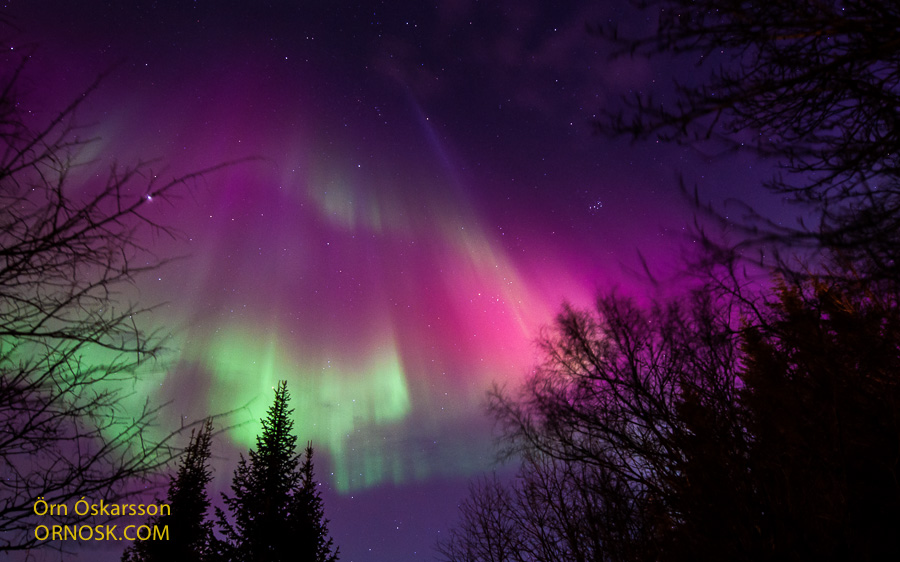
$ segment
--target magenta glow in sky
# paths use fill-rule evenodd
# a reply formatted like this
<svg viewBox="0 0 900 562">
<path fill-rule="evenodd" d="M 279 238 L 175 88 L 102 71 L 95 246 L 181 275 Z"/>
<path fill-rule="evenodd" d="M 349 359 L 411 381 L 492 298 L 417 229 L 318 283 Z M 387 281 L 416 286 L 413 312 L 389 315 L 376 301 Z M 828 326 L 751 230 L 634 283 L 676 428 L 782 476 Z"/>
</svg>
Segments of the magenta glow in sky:
<svg viewBox="0 0 900 562">
<path fill-rule="evenodd" d="M 636 267 L 636 247 L 655 260 L 671 252 L 660 245 L 677 241 L 690 216 L 672 184 L 673 167 L 661 165 L 672 149 L 627 147 L 593 137 L 591 120 L 608 100 L 653 78 L 647 65 L 610 63 L 584 24 L 619 12 L 584 2 L 454 2 L 369 2 L 350 6 L 297 2 L 21 2 L 6 10 L 18 27 L 12 42 L 37 44 L 29 76 L 35 120 L 46 119 L 101 72 L 113 68 L 80 117 L 100 138 L 81 156 L 92 163 L 79 172 L 87 182 L 112 164 L 154 159 L 153 172 L 170 176 L 241 158 L 256 158 L 208 175 L 173 203 L 160 202 L 159 217 L 184 233 L 182 241 L 157 240 L 159 252 L 188 256 L 145 279 L 139 289 L 142 300 L 168 303 L 149 319 L 149 327 L 172 329 L 172 367 L 148 380 L 139 392 L 155 401 L 172 401 L 162 422 L 172 425 L 228 410 L 237 426 L 219 438 L 216 489 L 226 489 L 237 453 L 251 446 L 277 380 L 288 379 L 299 439 L 316 446 L 318 475 L 327 484 L 326 507 L 344 560 L 401 562 L 431 558 L 430 546 L 455 518 L 456 503 L 465 493 L 465 479 L 492 467 L 490 424 L 483 411 L 485 391 L 494 383 L 516 385 L 538 359 L 533 340 L 566 300 L 585 305 L 598 288 L 635 282 L 621 267 Z"/>
</svg>

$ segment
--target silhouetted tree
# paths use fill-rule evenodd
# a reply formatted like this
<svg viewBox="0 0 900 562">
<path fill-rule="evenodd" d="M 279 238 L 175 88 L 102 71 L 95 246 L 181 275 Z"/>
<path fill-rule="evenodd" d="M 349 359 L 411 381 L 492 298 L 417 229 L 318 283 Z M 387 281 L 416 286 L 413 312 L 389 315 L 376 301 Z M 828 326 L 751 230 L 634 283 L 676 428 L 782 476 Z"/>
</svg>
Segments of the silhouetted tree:
<svg viewBox="0 0 900 562">
<path fill-rule="evenodd" d="M 312 460 L 313 450 L 310 442 L 305 449 L 303 461 L 300 470 L 302 477 L 302 489 L 300 494 L 295 494 L 293 498 L 294 504 L 293 510 L 297 512 L 298 523 L 295 528 L 297 533 L 296 538 L 297 552 L 301 554 L 303 559 L 318 562 L 334 562 L 338 560 L 339 549 L 333 546 L 333 540 L 330 536 L 327 528 L 328 520 L 325 516 L 323 503 L 314 474 L 314 470 Z"/>
<path fill-rule="evenodd" d="M 746 428 L 751 438 L 748 462 L 760 511 L 757 528 L 768 559 L 783 559 L 784 552 L 799 560 L 884 560 L 900 558 L 900 466 L 900 313 L 897 293 L 880 294 L 866 279 L 836 285 L 816 278 L 802 284 L 782 285 L 766 328 L 754 327 L 746 331 L 746 368 L 742 375 L 746 385 L 741 394 Z"/>
<path fill-rule="evenodd" d="M 292 409 L 288 408 L 289 396 L 285 381 L 280 381 L 275 391 L 275 400 L 262 423 L 262 432 L 257 438 L 257 447 L 249 451 L 248 458 L 241 457 L 232 482 L 232 496 L 222 495 L 233 520 L 232 524 L 222 509 L 217 509 L 217 518 L 225 539 L 217 544 L 219 559 L 246 562 L 334 562 L 339 558 L 337 549 L 332 552 L 332 540 L 329 536 L 321 498 L 317 491 L 313 473 L 312 448 L 307 446 L 302 464 L 296 449 L 296 437 L 293 433 Z"/>
<path fill-rule="evenodd" d="M 202 427 L 191 435 L 191 439 L 180 460 L 177 473 L 171 479 L 166 503 L 170 506 L 170 513 L 152 518 L 145 524 L 168 528 L 168 540 L 140 541 L 136 542 L 126 549 L 122 557 L 122 562 L 169 562 L 185 560 L 203 562 L 210 559 L 212 540 L 212 521 L 208 520 L 207 515 L 210 504 L 206 489 L 212 478 L 209 462 L 212 431 L 212 420 L 208 418 Z"/>
<path fill-rule="evenodd" d="M 758 320 L 743 331 L 737 421 L 724 424 L 719 419 L 721 408 L 686 395 L 679 412 L 688 429 L 678 443 L 683 455 L 666 483 L 671 489 L 673 515 L 666 519 L 665 531 L 667 560 L 882 560 L 900 557 L 900 542 L 893 531 L 900 523 L 900 400 L 900 317 L 896 295 L 882 295 L 871 290 L 872 281 L 860 279 L 838 283 L 813 277 L 803 281 L 779 282 L 776 294 Z M 739 441 L 720 430 L 728 426 L 740 428 L 743 436 Z"/>
<path fill-rule="evenodd" d="M 641 538 L 650 536 L 644 524 L 650 519 L 637 511 L 637 507 L 621 500 L 632 495 L 630 490 L 624 490 L 615 481 L 610 472 L 587 463 L 557 460 L 547 457 L 536 458 L 532 452 L 522 463 L 519 473 L 512 482 L 505 484 L 495 477 L 477 482 L 470 489 L 470 495 L 460 506 L 461 521 L 437 547 L 443 560 L 451 562 L 470 562 L 533 561 L 552 562 L 618 560 L 632 560 L 634 552 L 649 547 Z"/>
<path fill-rule="evenodd" d="M 892 0 L 849 0 L 838 2 L 797 0 L 758 2 L 743 0 L 644 0 L 637 2 L 659 26 L 651 36 L 627 36 L 619 32 L 615 21 L 599 25 L 596 31 L 618 43 L 623 53 L 661 57 L 669 68 L 685 68 L 673 91 L 660 84 L 626 99 L 626 110 L 609 109 L 606 120 L 598 124 L 603 130 L 642 139 L 660 139 L 695 144 L 713 144 L 707 149 L 750 148 L 773 158 L 782 171 L 768 182 L 768 188 L 811 211 L 816 223 L 803 227 L 789 227 L 752 214 L 744 221 L 732 219 L 725 222 L 743 229 L 739 246 L 765 244 L 783 251 L 785 242 L 793 247 L 787 259 L 799 248 L 839 250 L 855 261 L 861 274 L 894 280 L 900 279 L 900 44 L 900 4 Z"/>
<path fill-rule="evenodd" d="M 506 503 L 516 554 L 510 559 L 525 561 L 594 561 L 655 559 L 663 541 L 656 527 L 673 504 L 672 487 L 667 483 L 684 452 L 677 446 L 687 429 L 679 414 L 681 398 L 689 390 L 729 412 L 736 400 L 737 336 L 708 297 L 698 292 L 691 301 L 642 309 L 630 300 L 613 295 L 599 298 L 594 314 L 566 307 L 553 328 L 541 338 L 544 361 L 517 396 L 498 388 L 490 394 L 490 407 L 502 431 L 502 452 L 508 459 L 521 455 L 521 469 Z M 442 549 L 447 561 L 490 560 L 494 558 L 468 554 L 478 552 L 470 532 L 456 531 Z M 477 525 L 487 498 L 482 497 L 469 502 L 461 529 Z M 476 494 L 502 496 L 486 487 Z"/>
<path fill-rule="evenodd" d="M 143 243 L 146 234 L 169 232 L 146 212 L 151 202 L 165 201 L 177 187 L 198 177 L 198 173 L 165 181 L 152 173 L 144 163 L 131 168 L 113 167 L 107 175 L 76 182 L 79 150 L 91 142 L 80 137 L 73 121 L 77 109 L 98 86 L 100 79 L 42 125 L 29 110 L 28 100 L 20 95 L 19 84 L 31 54 L 2 45 L 0 80 L 0 476 L 0 551 L 28 549 L 36 546 L 34 501 L 72 505 L 81 497 L 112 502 L 128 491 L 126 485 L 165 466 L 175 456 L 166 439 L 154 440 L 144 431 L 155 421 L 156 409 L 149 404 L 126 411 L 123 405 L 127 384 L 161 352 L 164 334 L 144 331 L 141 320 L 149 308 L 127 300 L 126 291 L 142 274 L 163 264 Z M 44 515 L 39 522 L 52 525 L 52 518 Z"/>
<path fill-rule="evenodd" d="M 470 497 L 463 501 L 460 507 L 461 522 L 458 528 L 451 529 L 449 539 L 437 545 L 445 560 L 472 562 L 487 562 L 515 560 L 522 549 L 522 529 L 518 523 L 515 498 L 512 492 L 494 477 L 470 485 Z"/>
</svg>

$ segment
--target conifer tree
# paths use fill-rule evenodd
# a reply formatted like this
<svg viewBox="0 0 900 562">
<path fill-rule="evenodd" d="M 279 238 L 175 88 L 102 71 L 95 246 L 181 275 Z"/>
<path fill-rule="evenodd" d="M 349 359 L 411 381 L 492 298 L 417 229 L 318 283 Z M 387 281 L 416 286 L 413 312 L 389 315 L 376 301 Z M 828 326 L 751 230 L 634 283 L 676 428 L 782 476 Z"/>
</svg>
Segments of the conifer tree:
<svg viewBox="0 0 900 562">
<path fill-rule="evenodd" d="M 183 560 L 200 561 L 210 560 L 212 533 L 212 522 L 207 520 L 207 513 L 210 503 L 206 489 L 212 477 L 209 465 L 212 425 L 212 420 L 208 418 L 199 431 L 192 433 L 190 442 L 181 460 L 177 474 L 172 477 L 168 493 L 169 514 L 151 518 L 147 524 L 159 528 L 167 527 L 169 540 L 135 542 L 123 553 L 122 562 L 170 562 Z"/>
<path fill-rule="evenodd" d="M 300 469 L 302 484 L 302 493 L 294 495 L 295 507 L 300 525 L 295 529 L 298 534 L 296 538 L 297 546 L 302 549 L 303 555 L 302 560 L 309 560 L 317 562 L 337 562 L 338 550 L 333 548 L 333 540 L 328 536 L 327 525 L 328 521 L 324 515 L 324 505 L 317 488 L 318 484 L 315 479 L 312 460 L 313 450 L 310 442 L 305 449 L 304 459 Z"/>
<path fill-rule="evenodd" d="M 296 453 L 296 437 L 293 433 L 292 410 L 288 408 L 289 396 L 285 381 L 281 381 L 275 390 L 275 400 L 262 423 L 262 432 L 257 437 L 257 449 L 249 451 L 247 459 L 242 456 L 234 475 L 231 496 L 223 494 L 223 498 L 231 517 L 231 522 L 222 509 L 217 509 L 217 517 L 224 539 L 216 543 L 220 560 L 248 562 L 335 562 L 339 559 L 337 550 L 332 551 L 332 541 L 329 537 L 321 497 L 315 489 L 312 461 L 312 448 L 308 446 L 301 465 L 301 456 Z"/>
</svg>

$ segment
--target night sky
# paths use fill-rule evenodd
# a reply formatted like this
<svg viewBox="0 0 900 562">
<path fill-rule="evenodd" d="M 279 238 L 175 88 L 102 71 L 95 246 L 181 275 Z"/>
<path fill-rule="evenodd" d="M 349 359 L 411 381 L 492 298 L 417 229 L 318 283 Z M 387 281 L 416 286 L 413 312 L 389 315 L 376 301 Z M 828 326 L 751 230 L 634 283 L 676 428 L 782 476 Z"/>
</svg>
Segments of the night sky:
<svg viewBox="0 0 900 562">
<path fill-rule="evenodd" d="M 251 446 L 278 379 L 287 379 L 300 442 L 313 441 L 331 532 L 346 562 L 406 562 L 433 559 L 433 544 L 452 524 L 470 478 L 494 467 L 490 420 L 484 415 L 484 393 L 494 381 L 514 387 L 539 359 L 533 340 L 565 301 L 586 306 L 598 289 L 642 293 L 639 250 L 654 267 L 669 268 L 689 239 L 692 211 L 677 190 L 676 173 L 683 172 L 716 202 L 738 195 L 758 204 L 758 163 L 743 157 L 724 162 L 688 148 L 604 139 L 594 133 L 592 120 L 621 96 L 654 87 L 693 66 L 609 58 L 609 47 L 586 31 L 586 24 L 614 18 L 632 31 L 653 31 L 654 17 L 630 12 L 620 2 L 452 1 L 438 2 L 38 2 L 6 2 L 15 30 L 5 29 L 7 43 L 36 48 L 24 82 L 34 123 L 45 122 L 103 71 L 111 72 L 77 115 L 97 141 L 84 150 L 73 191 L 111 167 L 149 159 L 151 172 L 165 178 L 240 158 L 257 158 L 205 176 L 153 211 L 183 236 L 150 240 L 160 256 L 188 256 L 144 278 L 138 289 L 141 303 L 167 303 L 145 319 L 145 327 L 172 330 L 168 369 L 147 374 L 134 397 L 170 403 L 161 419 L 161 431 L 210 414 L 237 410 L 228 423 L 247 422 L 216 438 L 214 495 L 227 488 L 238 453 Z"/>
</svg>

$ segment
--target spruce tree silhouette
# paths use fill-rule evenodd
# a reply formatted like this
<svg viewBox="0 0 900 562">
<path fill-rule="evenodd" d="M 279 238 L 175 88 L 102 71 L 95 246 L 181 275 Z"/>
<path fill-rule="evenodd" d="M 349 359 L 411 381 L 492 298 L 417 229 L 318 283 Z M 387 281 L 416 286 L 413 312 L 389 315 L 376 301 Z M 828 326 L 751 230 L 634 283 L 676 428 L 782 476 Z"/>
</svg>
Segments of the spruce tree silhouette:
<svg viewBox="0 0 900 562">
<path fill-rule="evenodd" d="M 294 531 L 298 533 L 295 537 L 298 546 L 302 547 L 303 556 L 302 560 L 312 560 L 316 562 L 336 562 L 338 558 L 338 548 L 332 554 L 333 540 L 328 536 L 327 525 L 328 521 L 324 516 L 324 505 L 320 495 L 316 488 L 318 484 L 315 480 L 312 459 L 313 451 L 311 443 L 307 443 L 303 463 L 300 469 L 303 484 L 302 493 L 294 495 L 294 502 L 300 525 Z"/>
<path fill-rule="evenodd" d="M 250 450 L 247 458 L 242 457 L 234 474 L 231 497 L 223 493 L 223 498 L 234 522 L 230 522 L 223 509 L 217 508 L 217 519 L 225 539 L 216 542 L 217 559 L 238 562 L 334 562 L 338 560 L 338 549 L 332 552 L 333 540 L 329 537 L 321 497 L 315 489 L 312 460 L 312 448 L 307 446 L 303 463 L 296 451 L 296 437 L 293 432 L 292 410 L 288 408 L 289 396 L 285 381 L 280 381 L 275 391 L 275 400 L 262 424 L 262 432 L 257 437 L 256 450 Z"/>
<path fill-rule="evenodd" d="M 186 560 L 202 562 L 211 559 L 212 521 L 207 520 L 207 512 L 210 502 L 205 489 L 211 480 L 211 472 L 209 466 L 212 420 L 208 418 L 198 432 L 192 433 L 190 442 L 180 463 L 177 475 L 172 478 L 168 493 L 168 503 L 171 509 L 170 514 L 152 518 L 147 523 L 160 529 L 167 526 L 169 540 L 135 542 L 123 553 L 122 562 L 168 562 Z"/>
</svg>

